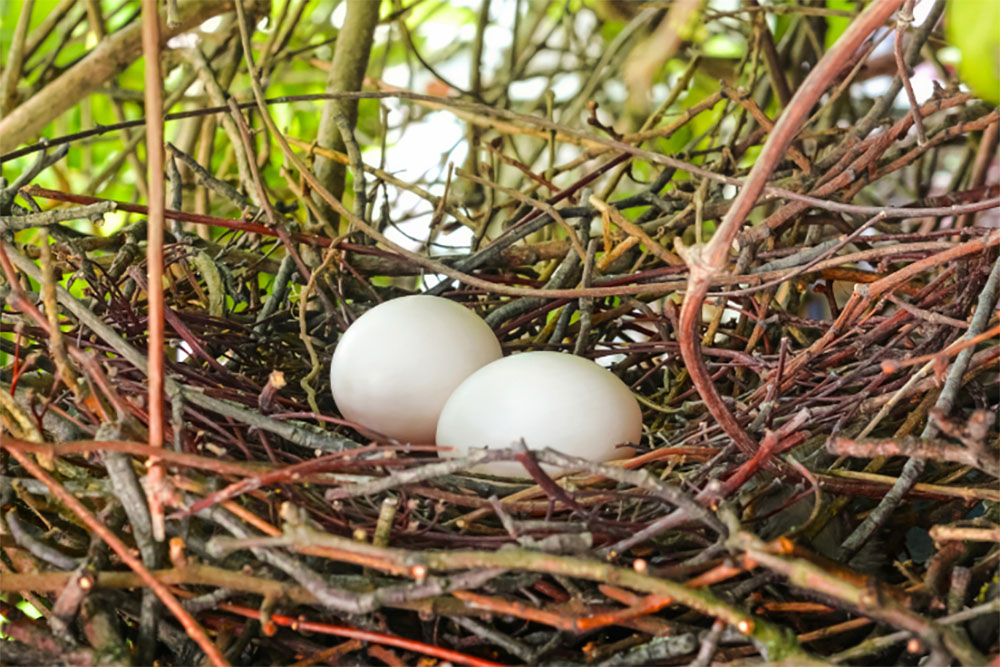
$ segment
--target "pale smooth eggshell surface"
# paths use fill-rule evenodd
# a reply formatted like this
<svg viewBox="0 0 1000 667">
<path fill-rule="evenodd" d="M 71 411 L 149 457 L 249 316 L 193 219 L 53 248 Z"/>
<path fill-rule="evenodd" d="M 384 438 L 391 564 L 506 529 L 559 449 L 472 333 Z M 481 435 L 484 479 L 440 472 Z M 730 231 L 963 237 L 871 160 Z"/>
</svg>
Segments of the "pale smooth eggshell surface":
<svg viewBox="0 0 1000 667">
<path fill-rule="evenodd" d="M 616 445 L 639 442 L 642 429 L 641 411 L 629 388 L 611 372 L 589 360 L 568 354 L 541 351 L 517 354 L 489 364 L 468 377 L 452 394 L 441 413 L 437 430 L 436 445 L 455 449 L 440 452 L 441 457 L 465 456 L 474 448 L 507 448 L 522 437 L 530 449 L 552 448 L 567 454 L 600 462 L 627 457 L 631 452 Z M 523 466 L 515 462 L 494 462 L 474 467 L 472 471 L 514 477 L 528 476 Z"/>
<path fill-rule="evenodd" d="M 424 295 L 395 298 L 368 310 L 350 326 L 337 345 L 331 365 L 331 386 L 337 406 L 343 416 L 399 441 L 433 444 L 439 414 L 448 397 L 459 384 L 478 369 L 502 356 L 499 342 L 487 324 L 471 311 L 459 304 L 444 298 Z"/>
</svg>

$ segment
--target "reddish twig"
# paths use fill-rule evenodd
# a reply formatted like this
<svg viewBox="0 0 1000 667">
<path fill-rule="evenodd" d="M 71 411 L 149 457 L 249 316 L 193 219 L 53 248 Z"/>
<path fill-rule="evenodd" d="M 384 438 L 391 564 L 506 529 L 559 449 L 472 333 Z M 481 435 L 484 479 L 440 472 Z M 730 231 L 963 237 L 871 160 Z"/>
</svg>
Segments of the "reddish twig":
<svg viewBox="0 0 1000 667">
<path fill-rule="evenodd" d="M 899 76 L 902 82 L 908 99 L 919 146 L 923 146 L 927 140 L 926 134 L 919 111 L 919 106 L 910 80 L 911 72 L 905 61 L 903 50 L 903 37 L 908 27 L 913 21 L 913 14 L 914 0 L 905 0 L 904 4 L 898 13 L 894 41 L 894 55 Z"/>
<path fill-rule="evenodd" d="M 147 319 L 148 327 L 147 355 L 148 359 L 148 418 L 149 442 L 152 447 L 162 447 L 164 442 L 165 300 L 163 291 L 165 198 L 165 186 L 163 168 L 165 160 L 162 88 L 163 82 L 160 61 L 160 39 L 159 16 L 156 0 L 142 0 L 142 44 L 145 61 L 145 91 L 147 166 L 149 191 L 147 239 L 148 313 Z M 161 543 L 165 538 L 164 515 L 164 469 L 156 457 L 150 459 L 147 493 L 154 539 Z"/>
<path fill-rule="evenodd" d="M 752 454 L 757 445 L 725 406 L 704 364 L 699 343 L 702 305 L 712 278 L 723 270 L 733 241 L 766 185 L 766 180 L 816 101 L 839 71 L 844 59 L 850 56 L 867 36 L 884 22 L 903 0 L 876 0 L 850 25 L 837 42 L 823 57 L 806 79 L 780 117 L 732 206 L 706 249 L 695 248 L 686 256 L 691 273 L 681 313 L 678 335 L 682 355 L 695 387 L 713 416 L 744 453 Z"/>
<path fill-rule="evenodd" d="M 310 621 L 278 615 L 271 615 L 270 619 L 273 623 L 299 631 L 348 637 L 385 645 L 393 646 L 417 653 L 475 667 L 505 667 L 499 663 L 470 656 L 466 654 L 417 641 L 380 633 L 367 631 L 349 627 Z M 219 608 L 248 618 L 260 620 L 261 615 L 259 611 L 223 602 Z"/>
</svg>

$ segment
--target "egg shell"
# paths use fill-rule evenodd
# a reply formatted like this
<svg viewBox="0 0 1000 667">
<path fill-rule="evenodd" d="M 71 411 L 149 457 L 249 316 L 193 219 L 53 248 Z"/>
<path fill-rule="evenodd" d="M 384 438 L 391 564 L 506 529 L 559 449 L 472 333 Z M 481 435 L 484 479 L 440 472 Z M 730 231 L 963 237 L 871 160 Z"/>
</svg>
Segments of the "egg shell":
<svg viewBox="0 0 1000 667">
<path fill-rule="evenodd" d="M 436 442 L 438 446 L 454 448 L 439 454 L 446 457 L 465 456 L 474 448 L 505 448 L 522 438 L 530 449 L 552 448 L 567 454 L 601 462 L 631 456 L 631 449 L 616 447 L 624 443 L 638 443 L 642 430 L 642 417 L 640 407 L 628 387 L 615 375 L 592 361 L 574 355 L 542 351 L 517 354 L 489 364 L 468 377 L 455 391 L 444 406 L 438 424 Z M 515 462 L 494 462 L 474 467 L 471 471 L 521 478 L 528 476 L 523 466 Z"/>
<path fill-rule="evenodd" d="M 350 326 L 337 345 L 331 365 L 331 386 L 338 409 L 344 417 L 400 441 L 429 444 L 434 441 L 438 416 L 448 397 L 461 382 L 478 369 L 502 356 L 500 344 L 489 326 L 468 308 L 444 298 L 424 295 L 416 295 L 393 299 L 370 309 Z"/>
</svg>

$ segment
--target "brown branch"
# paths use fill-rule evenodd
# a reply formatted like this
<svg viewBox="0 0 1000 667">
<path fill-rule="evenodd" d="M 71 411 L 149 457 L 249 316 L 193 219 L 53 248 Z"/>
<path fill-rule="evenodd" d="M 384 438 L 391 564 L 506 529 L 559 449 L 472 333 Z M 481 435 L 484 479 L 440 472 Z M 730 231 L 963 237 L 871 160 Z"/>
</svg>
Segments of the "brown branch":
<svg viewBox="0 0 1000 667">
<path fill-rule="evenodd" d="M 380 3 L 367 0 L 346 0 L 347 10 L 343 26 L 338 36 L 326 84 L 325 93 L 336 93 L 361 90 L 372 47 L 374 31 L 379 19 Z M 320 147 L 343 153 L 346 149 L 345 130 L 353 131 L 357 118 L 358 101 L 330 99 L 323 104 L 316 141 Z M 346 173 L 345 166 L 320 155 L 314 162 L 314 172 L 317 179 L 336 199 L 342 200 Z M 333 229 L 337 230 L 337 214 L 320 196 L 313 196 L 322 213 L 333 225 Z M 343 115 L 348 127 L 341 129 L 336 121 L 336 115 Z"/>
<path fill-rule="evenodd" d="M 142 55 L 142 21 L 135 21 L 127 27 L 111 35 L 63 74 L 0 120 L 0 153 L 7 153 L 22 143 L 33 138 L 48 124 L 89 94 L 97 90 L 109 79 Z M 204 2 L 200 0 L 188 0 L 179 6 L 179 24 L 169 27 L 162 35 L 163 39 L 169 39 L 198 25 L 208 19 L 232 9 L 232 0 L 220 0 L 216 2 Z"/>
<path fill-rule="evenodd" d="M 911 458 L 956 462 L 977 468 L 995 477 L 1000 478 L 1000 457 L 985 448 L 975 451 L 967 447 L 935 439 L 923 439 L 909 436 L 899 440 L 888 438 L 869 438 L 865 439 L 833 438 L 827 442 L 826 448 L 831 454 L 867 458 L 894 456 L 905 456 Z"/>
</svg>

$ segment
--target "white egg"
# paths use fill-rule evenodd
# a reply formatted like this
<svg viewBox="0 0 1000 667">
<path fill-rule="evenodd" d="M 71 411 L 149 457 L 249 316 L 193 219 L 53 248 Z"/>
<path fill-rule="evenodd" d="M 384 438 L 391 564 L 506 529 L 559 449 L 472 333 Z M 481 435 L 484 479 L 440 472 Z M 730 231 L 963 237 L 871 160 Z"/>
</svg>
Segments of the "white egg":
<svg viewBox="0 0 1000 667">
<path fill-rule="evenodd" d="M 638 443 L 642 429 L 642 416 L 638 403 L 627 386 L 611 372 L 584 358 L 553 352 L 526 352 L 496 361 L 480 369 L 465 380 L 448 399 L 438 422 L 436 445 L 454 449 L 440 452 L 442 456 L 464 456 L 473 448 L 506 448 L 522 437 L 530 449 L 552 448 L 567 454 L 601 462 L 629 456 L 632 450 L 616 446 L 627 443 Z M 523 466 L 515 462 L 494 462 L 474 467 L 473 472 L 516 477 L 528 476 Z"/>
<path fill-rule="evenodd" d="M 423 295 L 417 295 L 390 300 L 367 311 L 350 326 L 337 345 L 331 365 L 331 386 L 337 406 L 343 416 L 400 441 L 429 444 L 434 441 L 438 416 L 448 397 L 461 382 L 478 369 L 502 356 L 500 344 L 489 326 L 469 309 L 445 298 Z"/>
</svg>

